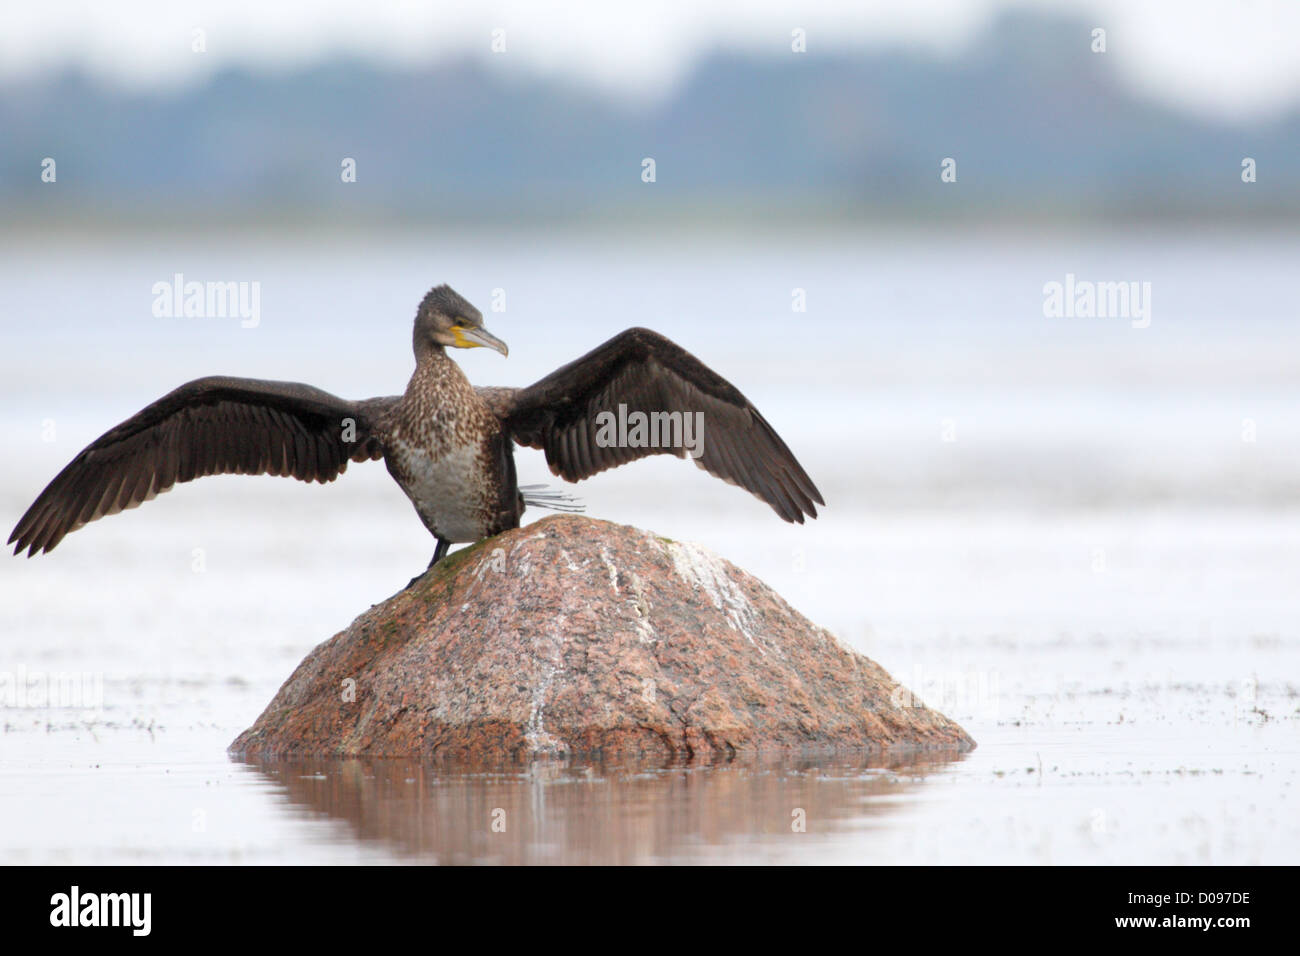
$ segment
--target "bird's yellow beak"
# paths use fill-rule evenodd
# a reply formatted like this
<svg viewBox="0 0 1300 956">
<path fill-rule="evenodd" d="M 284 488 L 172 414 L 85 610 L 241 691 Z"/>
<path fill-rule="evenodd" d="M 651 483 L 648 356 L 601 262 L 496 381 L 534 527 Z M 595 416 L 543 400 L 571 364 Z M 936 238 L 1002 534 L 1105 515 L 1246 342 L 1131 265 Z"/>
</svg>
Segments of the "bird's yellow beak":
<svg viewBox="0 0 1300 956">
<path fill-rule="evenodd" d="M 499 352 L 504 356 L 508 356 L 508 346 L 502 341 L 489 333 L 484 328 L 456 325 L 451 327 L 455 347 L 462 348 L 487 347 Z"/>
</svg>

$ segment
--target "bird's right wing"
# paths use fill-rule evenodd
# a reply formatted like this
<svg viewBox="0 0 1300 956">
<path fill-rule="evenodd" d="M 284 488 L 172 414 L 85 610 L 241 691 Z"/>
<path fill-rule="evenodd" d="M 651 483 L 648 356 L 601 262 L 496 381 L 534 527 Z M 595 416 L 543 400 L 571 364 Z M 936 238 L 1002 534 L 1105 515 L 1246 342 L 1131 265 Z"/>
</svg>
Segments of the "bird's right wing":
<svg viewBox="0 0 1300 956">
<path fill-rule="evenodd" d="M 181 386 L 98 438 L 75 457 L 48 485 L 16 525 L 9 539 L 16 555 L 26 548 L 29 556 L 53 549 L 64 536 L 89 522 L 139 505 L 181 482 L 208 475 L 232 473 L 290 476 L 303 481 L 332 482 L 349 462 L 381 458 L 383 451 L 374 428 L 397 398 L 351 402 L 304 384 L 224 377 L 206 377 Z"/>
<path fill-rule="evenodd" d="M 522 389 L 481 388 L 476 390 L 517 443 L 544 450 L 551 472 L 573 483 L 613 467 L 654 454 L 688 455 L 681 446 L 614 443 L 602 440 L 601 421 L 625 413 L 653 416 L 696 416 L 704 427 L 695 464 L 717 477 L 740 486 L 771 506 L 783 520 L 802 523 L 806 516 L 817 517 L 816 504 L 825 504 L 819 491 L 779 435 L 753 405 L 732 384 L 668 338 L 647 329 L 633 327 L 530 386 Z"/>
</svg>

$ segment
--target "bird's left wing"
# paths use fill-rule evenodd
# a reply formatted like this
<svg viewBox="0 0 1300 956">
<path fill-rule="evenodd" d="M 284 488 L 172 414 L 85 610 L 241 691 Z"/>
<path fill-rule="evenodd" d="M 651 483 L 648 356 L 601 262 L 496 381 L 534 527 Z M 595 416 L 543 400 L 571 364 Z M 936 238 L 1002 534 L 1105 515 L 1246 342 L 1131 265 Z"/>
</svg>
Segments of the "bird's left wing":
<svg viewBox="0 0 1300 956">
<path fill-rule="evenodd" d="M 351 402 L 305 384 L 210 376 L 181 386 L 90 443 L 55 477 L 18 522 L 9 539 L 17 552 L 51 551 L 67 534 L 98 518 L 132 508 L 179 484 L 202 476 L 228 473 L 290 476 L 303 481 L 331 482 L 352 462 L 380 458 L 383 450 L 373 428 L 396 398 Z"/>
<path fill-rule="evenodd" d="M 613 467 L 654 454 L 690 455 L 699 467 L 756 495 L 787 521 L 803 523 L 805 516 L 816 517 L 815 504 L 825 504 L 819 491 L 776 431 L 734 386 L 666 337 L 647 329 L 633 327 L 530 386 L 522 389 L 478 389 L 479 393 L 518 444 L 544 450 L 551 472 L 573 483 Z M 666 430 L 679 437 L 698 423 L 703 425 L 694 449 L 678 441 L 662 441 Z M 640 422 L 645 426 L 640 435 L 624 426 Z"/>
</svg>

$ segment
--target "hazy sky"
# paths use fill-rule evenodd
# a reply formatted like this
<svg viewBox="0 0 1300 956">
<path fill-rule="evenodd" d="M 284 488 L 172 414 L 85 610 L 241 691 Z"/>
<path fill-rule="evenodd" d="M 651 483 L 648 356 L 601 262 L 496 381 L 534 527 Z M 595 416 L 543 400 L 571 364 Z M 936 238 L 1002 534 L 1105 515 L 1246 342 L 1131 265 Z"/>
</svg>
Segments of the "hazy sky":
<svg viewBox="0 0 1300 956">
<path fill-rule="evenodd" d="M 1109 51 L 1119 71 L 1147 94 L 1190 108 L 1229 116 L 1274 114 L 1300 101 L 1300 0 L 1011 0 L 798 0 L 674 0 L 582 2 L 413 3 L 394 0 L 222 0 L 186 3 L 175 0 L 45 0 L 37 3 L 8 3 L 0 21 L 0 80 L 74 64 L 121 85 L 168 85 L 200 79 L 218 67 L 237 63 L 269 69 L 291 68 L 342 51 L 394 64 L 414 65 L 448 54 L 475 54 L 502 66 L 555 71 L 638 96 L 654 96 L 670 88 L 698 53 L 719 46 L 788 56 L 792 28 L 807 30 L 808 53 L 896 43 L 922 44 L 941 53 L 959 49 L 998 9 L 1009 6 L 1072 13 L 1106 29 Z M 506 55 L 491 55 L 492 30 L 505 29 Z M 195 27 L 206 31 L 206 53 L 190 50 Z"/>
</svg>

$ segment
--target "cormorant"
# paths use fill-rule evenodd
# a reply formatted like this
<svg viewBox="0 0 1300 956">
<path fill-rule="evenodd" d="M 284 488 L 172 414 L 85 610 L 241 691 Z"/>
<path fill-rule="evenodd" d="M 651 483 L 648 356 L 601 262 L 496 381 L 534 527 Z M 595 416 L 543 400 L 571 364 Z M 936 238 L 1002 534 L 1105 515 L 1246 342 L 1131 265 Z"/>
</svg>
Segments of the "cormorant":
<svg viewBox="0 0 1300 956">
<path fill-rule="evenodd" d="M 692 457 L 698 466 L 764 500 L 786 521 L 802 523 L 824 500 L 808 475 L 760 412 L 732 385 L 668 338 L 644 328 L 630 328 L 527 388 L 475 388 L 444 349 L 486 347 L 507 355 L 507 346 L 484 328 L 481 312 L 445 284 L 430 290 L 418 308 L 412 336 L 417 366 L 403 395 L 350 402 L 306 384 L 210 376 L 184 384 L 92 442 L 52 480 L 16 525 L 9 539 L 15 554 L 51 551 L 67 534 L 100 517 L 135 507 L 180 483 L 211 474 L 269 474 L 325 483 L 342 473 L 349 462 L 382 459 L 436 541 L 431 568 L 453 543 L 473 542 L 518 526 L 527 503 L 565 509 L 565 496 L 518 488 L 512 443 L 543 450 L 552 473 L 573 483 L 630 461 L 660 452 Z M 689 450 L 693 422 L 708 425 Z M 662 442 L 657 425 L 673 439 Z"/>
</svg>

